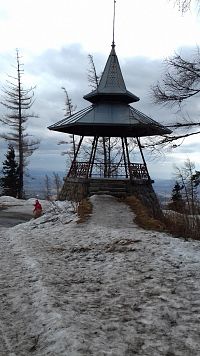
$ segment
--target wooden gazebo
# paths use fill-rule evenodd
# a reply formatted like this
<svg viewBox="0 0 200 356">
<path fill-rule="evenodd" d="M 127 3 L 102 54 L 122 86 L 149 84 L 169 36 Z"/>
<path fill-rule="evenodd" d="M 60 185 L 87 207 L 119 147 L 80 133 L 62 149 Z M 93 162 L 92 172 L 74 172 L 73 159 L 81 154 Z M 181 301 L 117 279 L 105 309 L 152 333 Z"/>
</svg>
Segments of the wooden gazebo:
<svg viewBox="0 0 200 356">
<path fill-rule="evenodd" d="M 52 130 L 80 136 L 80 140 L 75 153 L 74 158 L 65 181 L 63 193 L 65 197 L 70 199 L 79 200 L 83 197 L 93 194 L 111 194 L 117 196 L 135 194 L 143 195 L 154 194 L 151 181 L 140 142 L 140 137 L 167 134 L 171 132 L 170 130 L 134 108 L 130 104 L 138 101 L 139 98 L 127 90 L 120 67 L 113 41 L 111 51 L 106 64 L 97 89 L 84 96 L 85 100 L 89 101 L 91 105 L 69 116 L 49 127 Z M 111 151 L 106 149 L 105 141 L 109 144 L 109 140 L 114 137 L 120 138 L 121 146 L 121 158 L 120 162 L 113 162 L 110 158 Z M 141 158 L 141 162 L 132 162 L 130 158 L 129 141 L 130 138 L 134 138 L 138 146 Z M 82 149 L 84 138 L 89 136 L 93 138 L 90 150 L 89 158 L 84 159 L 84 154 Z M 99 153 L 98 148 L 101 144 L 103 155 L 102 160 L 99 159 Z"/>
</svg>

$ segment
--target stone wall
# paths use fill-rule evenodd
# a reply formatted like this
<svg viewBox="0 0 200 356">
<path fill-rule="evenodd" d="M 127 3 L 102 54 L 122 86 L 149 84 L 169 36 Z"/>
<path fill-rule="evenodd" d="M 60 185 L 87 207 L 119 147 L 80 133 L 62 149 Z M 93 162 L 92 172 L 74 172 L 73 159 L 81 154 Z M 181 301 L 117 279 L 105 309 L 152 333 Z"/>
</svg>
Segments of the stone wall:
<svg viewBox="0 0 200 356">
<path fill-rule="evenodd" d="M 88 179 L 70 178 L 65 178 L 64 181 L 63 187 L 60 194 L 59 199 L 62 200 L 68 200 L 77 202 L 81 201 L 84 198 L 88 196 L 88 189 L 89 183 Z"/>
<path fill-rule="evenodd" d="M 90 196 L 94 194 L 107 194 L 119 197 L 131 196 L 132 195 L 136 196 L 149 211 L 150 216 L 161 219 L 163 216 L 158 199 L 154 191 L 151 181 L 143 180 L 136 180 L 131 182 L 130 180 L 99 179 L 69 178 L 65 178 L 63 188 L 60 195 L 60 199 L 63 200 L 80 201 L 84 198 Z"/>
<path fill-rule="evenodd" d="M 145 184 L 130 184 L 129 190 L 129 194 L 127 195 L 132 195 L 136 196 L 149 211 L 150 215 L 151 216 L 157 219 L 163 219 L 163 214 L 160 205 L 159 201 L 151 183 L 152 182 L 149 182 Z"/>
</svg>

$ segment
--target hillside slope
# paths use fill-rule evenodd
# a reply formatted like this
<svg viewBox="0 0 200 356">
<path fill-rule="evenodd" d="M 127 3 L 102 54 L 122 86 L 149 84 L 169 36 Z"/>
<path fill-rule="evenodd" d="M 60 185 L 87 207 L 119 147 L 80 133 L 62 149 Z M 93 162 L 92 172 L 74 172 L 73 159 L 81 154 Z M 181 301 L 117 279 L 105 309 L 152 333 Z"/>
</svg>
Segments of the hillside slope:
<svg viewBox="0 0 200 356">
<path fill-rule="evenodd" d="M 108 356 L 128 356 L 133 355 L 152 356 L 196 356 L 200 354 L 200 331 L 199 327 L 200 315 L 200 258 L 199 243 L 175 239 L 166 234 L 141 229 L 133 223 L 133 214 L 128 207 L 109 196 L 92 196 L 93 213 L 87 222 L 79 224 L 68 203 L 55 205 L 40 218 L 8 229 L 0 228 L 0 256 L 1 260 L 0 273 L 1 286 L 0 291 L 0 356 L 26 356 L 30 354 L 40 356 L 77 356 L 81 355 Z"/>
</svg>

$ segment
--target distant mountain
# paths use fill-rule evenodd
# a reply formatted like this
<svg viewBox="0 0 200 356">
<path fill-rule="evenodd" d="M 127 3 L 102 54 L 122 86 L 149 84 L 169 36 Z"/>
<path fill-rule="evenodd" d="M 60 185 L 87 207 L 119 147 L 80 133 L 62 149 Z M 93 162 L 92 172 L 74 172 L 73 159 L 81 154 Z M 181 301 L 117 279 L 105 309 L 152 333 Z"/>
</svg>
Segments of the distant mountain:
<svg viewBox="0 0 200 356">
<path fill-rule="evenodd" d="M 156 179 L 153 185 L 154 189 L 158 195 L 159 194 L 169 196 L 171 196 L 171 192 L 174 186 L 175 182 L 174 180 L 170 179 Z"/>
<path fill-rule="evenodd" d="M 175 183 L 175 181 L 171 179 L 156 179 L 154 184 L 153 185 L 154 190 L 157 195 L 162 207 L 166 206 L 168 203 L 171 197 L 171 193 Z"/>
</svg>

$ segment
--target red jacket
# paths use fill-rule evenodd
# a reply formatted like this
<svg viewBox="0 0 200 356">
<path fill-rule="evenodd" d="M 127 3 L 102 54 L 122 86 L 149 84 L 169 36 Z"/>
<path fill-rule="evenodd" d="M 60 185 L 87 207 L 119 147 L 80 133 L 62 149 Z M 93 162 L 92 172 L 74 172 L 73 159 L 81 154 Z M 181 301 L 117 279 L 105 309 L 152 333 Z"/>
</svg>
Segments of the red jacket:
<svg viewBox="0 0 200 356">
<path fill-rule="evenodd" d="M 37 210 L 42 210 L 42 207 L 38 200 L 37 199 L 34 205 L 34 211 Z"/>
</svg>

